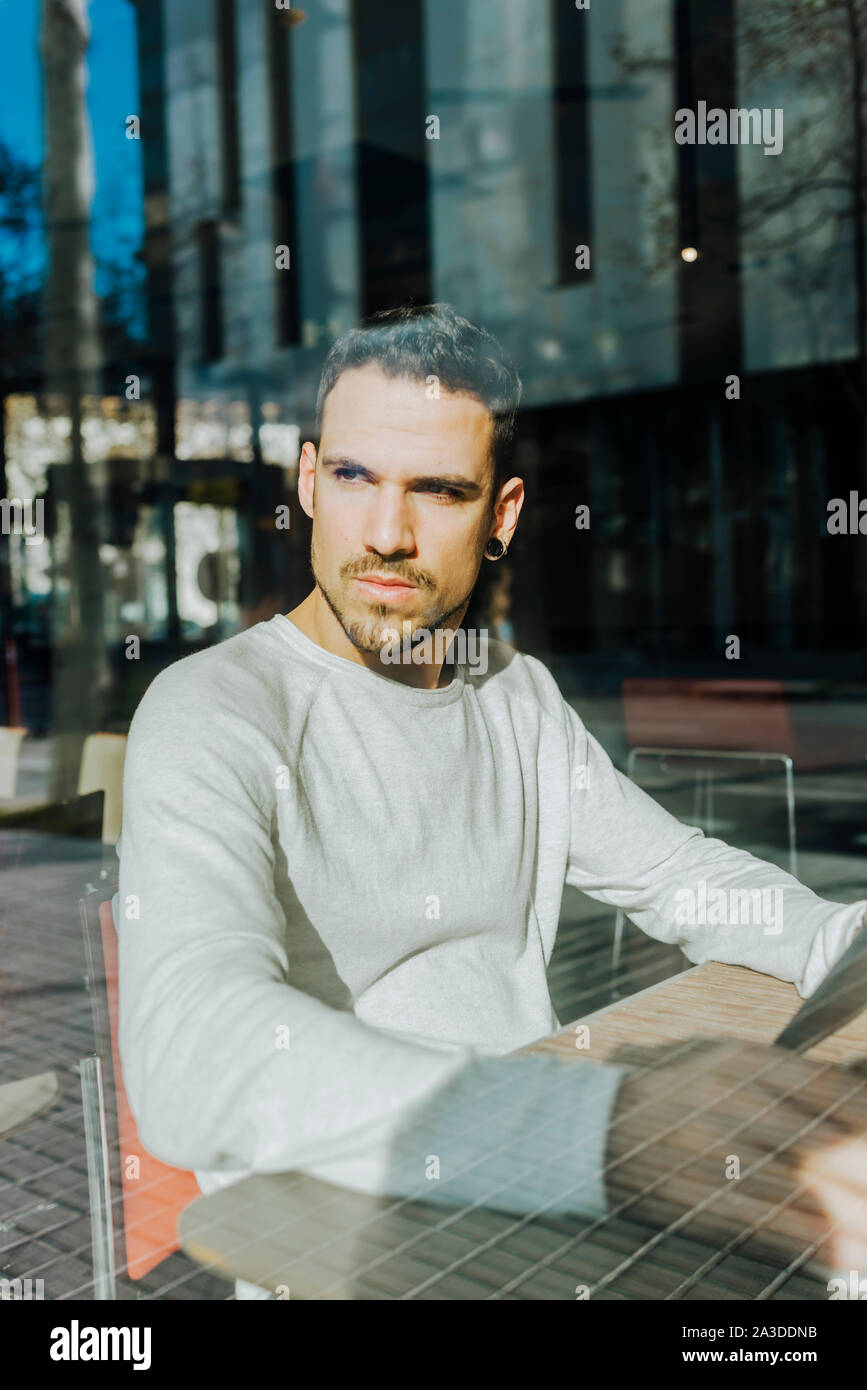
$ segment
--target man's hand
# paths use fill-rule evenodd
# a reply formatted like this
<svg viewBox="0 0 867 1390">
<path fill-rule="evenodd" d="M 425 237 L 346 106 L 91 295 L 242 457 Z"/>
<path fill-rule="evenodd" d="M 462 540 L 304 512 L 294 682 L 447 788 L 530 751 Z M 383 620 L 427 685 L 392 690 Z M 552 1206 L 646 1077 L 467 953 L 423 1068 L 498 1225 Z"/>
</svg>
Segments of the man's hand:
<svg viewBox="0 0 867 1390">
<path fill-rule="evenodd" d="M 667 1048 L 644 1050 L 641 1061 L 652 1070 L 635 1071 L 621 1082 L 610 1124 L 606 1152 L 606 1180 L 611 1210 L 628 1201 L 626 1214 L 661 1229 L 693 1213 L 679 1231 L 719 1247 L 750 1232 L 738 1248 L 744 1253 L 785 1265 L 814 1242 L 823 1242 L 833 1224 L 839 1223 L 817 1258 L 832 1271 L 855 1269 L 867 1277 L 867 1064 L 845 1066 L 809 1061 L 785 1049 L 731 1039 L 694 1038 Z"/>
</svg>

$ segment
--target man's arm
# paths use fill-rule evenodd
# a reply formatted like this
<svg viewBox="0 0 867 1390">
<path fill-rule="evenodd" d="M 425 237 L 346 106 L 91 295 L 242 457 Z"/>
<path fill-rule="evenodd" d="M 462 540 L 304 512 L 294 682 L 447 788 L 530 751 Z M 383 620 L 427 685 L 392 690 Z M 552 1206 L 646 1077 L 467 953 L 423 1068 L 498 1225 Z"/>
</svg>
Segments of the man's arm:
<svg viewBox="0 0 867 1390">
<path fill-rule="evenodd" d="M 795 983 L 802 997 L 809 997 L 849 945 L 863 921 L 867 899 L 846 906 L 825 901 L 786 872 L 693 827 L 684 826 L 630 780 L 617 771 L 596 739 L 586 730 L 577 714 L 566 704 L 570 751 L 572 817 L 567 882 L 599 901 L 620 908 L 649 936 L 679 946 L 696 965 L 710 960 L 742 965 Z"/>
<path fill-rule="evenodd" d="M 285 918 L 275 893 L 269 780 L 282 760 L 242 711 L 227 710 L 216 696 L 202 707 L 171 668 L 152 684 L 132 722 L 125 769 L 119 905 L 120 1044 L 126 1087 L 144 1145 L 172 1165 L 202 1170 L 275 1172 L 296 1169 L 361 1190 L 399 1195 L 422 1188 L 426 1197 L 457 1202 L 480 1200 L 493 1186 L 510 1188 L 504 1205 L 522 1212 L 574 1188 L 566 1207 L 599 1211 L 602 1200 L 601 1156 L 608 1113 L 622 1072 L 583 1061 L 570 1067 L 549 1056 L 485 1058 L 464 1047 L 451 1052 L 390 1035 L 293 987 Z M 442 1181 L 427 1181 L 429 1156 L 437 1155 Z"/>
</svg>

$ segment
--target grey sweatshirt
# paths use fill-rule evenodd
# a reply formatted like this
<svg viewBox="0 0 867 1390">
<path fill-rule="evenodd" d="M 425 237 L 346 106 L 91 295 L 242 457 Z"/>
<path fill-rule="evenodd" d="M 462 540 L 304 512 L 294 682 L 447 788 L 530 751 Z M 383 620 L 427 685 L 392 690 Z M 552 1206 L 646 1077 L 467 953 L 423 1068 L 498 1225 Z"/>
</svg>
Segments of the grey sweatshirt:
<svg viewBox="0 0 867 1390">
<path fill-rule="evenodd" d="M 125 768 L 119 904 L 120 1051 L 129 1098 L 144 1145 L 167 1163 L 194 1170 L 205 1192 L 255 1172 L 301 1171 L 358 1190 L 461 1203 L 479 1201 L 520 1213 L 540 1208 L 598 1215 L 606 1210 L 602 1169 L 605 1134 L 622 1068 L 541 1055 L 505 1056 L 559 1029 L 546 982 L 565 881 L 627 916 L 654 939 L 680 945 L 690 960 L 742 964 L 792 982 L 806 998 L 847 948 L 867 905 L 827 903 L 782 871 L 678 822 L 616 769 L 538 661 L 491 640 L 485 674 L 457 665 L 452 683 L 432 691 L 411 688 L 320 648 L 281 614 L 206 651 L 180 660 L 153 680 L 132 721 Z M 736 900 L 746 888 L 764 911 L 752 920 Z"/>
</svg>

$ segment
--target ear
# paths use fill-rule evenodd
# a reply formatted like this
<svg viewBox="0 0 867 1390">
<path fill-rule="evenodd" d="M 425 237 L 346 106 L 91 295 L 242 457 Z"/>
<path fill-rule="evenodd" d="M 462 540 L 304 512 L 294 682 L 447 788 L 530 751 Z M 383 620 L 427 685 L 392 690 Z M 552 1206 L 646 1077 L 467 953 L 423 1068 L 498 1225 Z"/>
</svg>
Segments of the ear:
<svg viewBox="0 0 867 1390">
<path fill-rule="evenodd" d="M 303 510 L 309 517 L 313 517 L 316 452 L 315 447 L 310 441 L 306 441 L 303 446 L 299 460 L 297 487 L 298 497 Z"/>
<path fill-rule="evenodd" d="M 525 496 L 523 480 L 519 477 L 512 477 L 501 486 L 493 508 L 495 525 L 489 534 L 496 535 L 508 546 L 517 527 Z"/>
</svg>

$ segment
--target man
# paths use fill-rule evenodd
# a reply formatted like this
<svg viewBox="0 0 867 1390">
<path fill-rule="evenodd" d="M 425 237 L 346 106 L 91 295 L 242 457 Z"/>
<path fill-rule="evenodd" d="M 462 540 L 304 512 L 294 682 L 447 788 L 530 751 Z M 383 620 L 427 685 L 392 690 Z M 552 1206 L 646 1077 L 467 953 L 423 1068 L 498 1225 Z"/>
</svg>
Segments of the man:
<svg viewBox="0 0 867 1390">
<path fill-rule="evenodd" d="M 785 873 L 678 822 L 616 770 L 539 662 L 491 641 L 482 660 L 449 666 L 433 636 L 459 629 L 485 555 L 495 563 L 512 541 L 524 500 L 523 482 L 508 469 L 521 384 L 494 339 L 443 304 L 389 311 L 335 343 L 325 363 L 317 404 L 321 445 L 305 442 L 299 463 L 298 500 L 313 522 L 311 556 L 315 587 L 299 606 L 161 672 L 134 715 L 126 763 L 120 893 L 120 1040 L 127 1088 L 144 1145 L 166 1162 L 195 1170 L 205 1191 L 249 1173 L 297 1170 L 362 1191 L 594 1215 L 643 1190 L 645 1153 L 661 1117 L 677 1123 L 698 1153 L 716 1123 L 722 1155 L 730 1152 L 731 1115 L 718 1100 L 738 1088 L 751 1118 L 773 1102 L 776 1124 L 763 1134 L 769 1152 L 784 1125 L 828 1104 L 809 1062 L 724 1041 L 687 1050 L 643 1079 L 617 1067 L 511 1053 L 559 1028 L 545 980 L 565 881 L 627 915 L 652 937 L 681 945 L 690 960 L 740 963 L 793 982 L 808 997 L 851 942 L 867 906 L 826 903 Z M 805 1220 L 818 1221 L 845 1201 L 846 1237 L 867 1255 L 864 1180 L 837 1176 L 866 1152 L 840 1148 L 840 1126 L 822 1131 L 824 1147 L 796 1150 L 791 1169 L 812 1163 Z M 679 895 L 733 889 L 782 891 L 779 926 L 684 922 Z M 654 1194 L 676 1209 L 682 1185 L 673 1172 Z M 864 1103 L 849 1112 L 847 1140 L 867 1129 Z M 709 1193 L 724 1177 L 715 1158 L 701 1180 Z M 838 1093 L 853 1089 L 851 1074 L 839 1071 Z M 716 1233 L 712 1211 L 698 1231 Z"/>
</svg>

